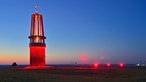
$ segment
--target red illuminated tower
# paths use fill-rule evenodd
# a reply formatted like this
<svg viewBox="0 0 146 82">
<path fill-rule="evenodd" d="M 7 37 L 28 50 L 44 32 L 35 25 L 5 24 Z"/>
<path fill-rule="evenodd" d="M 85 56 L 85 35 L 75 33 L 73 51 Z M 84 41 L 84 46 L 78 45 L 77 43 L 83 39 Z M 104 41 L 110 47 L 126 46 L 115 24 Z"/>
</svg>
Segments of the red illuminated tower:
<svg viewBox="0 0 146 82">
<path fill-rule="evenodd" d="M 31 27 L 29 39 L 30 39 L 29 47 L 30 49 L 30 66 L 38 66 L 36 67 L 44 66 L 46 65 L 45 60 L 46 62 L 45 57 L 45 53 L 46 45 L 45 41 L 46 37 L 44 35 L 43 19 L 43 18 L 41 14 L 38 14 L 37 9 L 37 4 L 35 7 L 35 12 L 36 13 L 32 14 L 31 19 Z"/>
</svg>

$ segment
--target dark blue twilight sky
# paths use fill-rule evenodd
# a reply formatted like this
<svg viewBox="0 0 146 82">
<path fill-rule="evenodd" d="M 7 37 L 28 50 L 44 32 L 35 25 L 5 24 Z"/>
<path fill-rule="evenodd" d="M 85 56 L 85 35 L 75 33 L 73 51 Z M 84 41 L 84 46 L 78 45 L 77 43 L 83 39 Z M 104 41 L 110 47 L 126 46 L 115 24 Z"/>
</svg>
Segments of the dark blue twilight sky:
<svg viewBox="0 0 146 82">
<path fill-rule="evenodd" d="M 30 18 L 34 11 L 34 6 L 37 2 L 39 5 L 39 13 L 43 14 L 44 20 L 44 25 L 46 38 L 47 47 L 46 51 L 47 55 L 47 64 L 52 64 L 69 63 L 71 64 L 75 62 L 80 63 L 80 57 L 85 54 L 88 58 L 87 63 L 100 62 L 100 57 L 104 55 L 104 63 L 108 62 L 115 63 L 123 62 L 128 63 L 138 63 L 140 58 L 146 64 L 146 0 L 0 0 L 0 38 L 1 36 L 0 43 L 0 64 L 10 64 L 15 61 L 21 64 L 29 64 L 29 39 L 28 39 L 30 28 Z"/>
</svg>

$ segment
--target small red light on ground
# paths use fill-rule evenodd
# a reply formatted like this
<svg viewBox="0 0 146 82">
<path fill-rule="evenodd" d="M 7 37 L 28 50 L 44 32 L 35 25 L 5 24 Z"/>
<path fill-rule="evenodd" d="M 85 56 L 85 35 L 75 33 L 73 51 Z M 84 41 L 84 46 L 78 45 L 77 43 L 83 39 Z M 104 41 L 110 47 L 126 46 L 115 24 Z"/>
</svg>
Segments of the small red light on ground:
<svg viewBox="0 0 146 82">
<path fill-rule="evenodd" d="M 98 67 L 98 66 L 97 62 L 95 65 L 94 63 L 94 67 Z"/>
<path fill-rule="evenodd" d="M 107 65 L 107 67 L 110 67 L 111 66 L 109 62 Z"/>
<path fill-rule="evenodd" d="M 125 65 L 122 63 L 120 63 L 120 67 L 123 67 Z"/>
<path fill-rule="evenodd" d="M 98 63 L 94 63 L 93 67 L 94 65 L 94 68 L 96 68 L 100 65 Z"/>
</svg>

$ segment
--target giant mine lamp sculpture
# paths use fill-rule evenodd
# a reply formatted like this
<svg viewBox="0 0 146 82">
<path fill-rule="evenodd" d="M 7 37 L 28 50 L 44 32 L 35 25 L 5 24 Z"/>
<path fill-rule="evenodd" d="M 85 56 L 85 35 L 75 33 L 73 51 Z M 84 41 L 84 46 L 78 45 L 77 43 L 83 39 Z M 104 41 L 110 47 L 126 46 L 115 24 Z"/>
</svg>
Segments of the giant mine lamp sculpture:
<svg viewBox="0 0 146 82">
<path fill-rule="evenodd" d="M 30 66 L 39 66 L 37 67 L 41 66 L 45 66 L 46 65 L 45 60 L 46 62 L 45 57 L 45 53 L 46 45 L 45 41 L 46 37 L 44 35 L 43 19 L 43 18 L 41 14 L 38 14 L 37 8 L 38 8 L 37 4 L 35 7 L 35 12 L 36 13 L 32 14 L 31 19 L 31 26 L 29 39 L 30 39 L 29 47 L 30 49 Z"/>
</svg>

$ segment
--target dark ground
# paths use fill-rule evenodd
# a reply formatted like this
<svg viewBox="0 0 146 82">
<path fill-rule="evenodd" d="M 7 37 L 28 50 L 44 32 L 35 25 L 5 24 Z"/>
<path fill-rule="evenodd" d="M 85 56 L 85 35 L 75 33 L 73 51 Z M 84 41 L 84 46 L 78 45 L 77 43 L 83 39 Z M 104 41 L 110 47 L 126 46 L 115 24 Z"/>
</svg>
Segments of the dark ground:
<svg viewBox="0 0 146 82">
<path fill-rule="evenodd" d="M 36 70 L 23 70 L 11 68 L 12 69 L 0 69 L 0 82 L 146 82 L 146 69 L 144 68 L 117 68 L 119 67 L 113 68 L 109 68 L 103 67 L 105 68 L 92 69 L 88 69 L 72 67 L 57 67 L 54 69 Z"/>
</svg>

